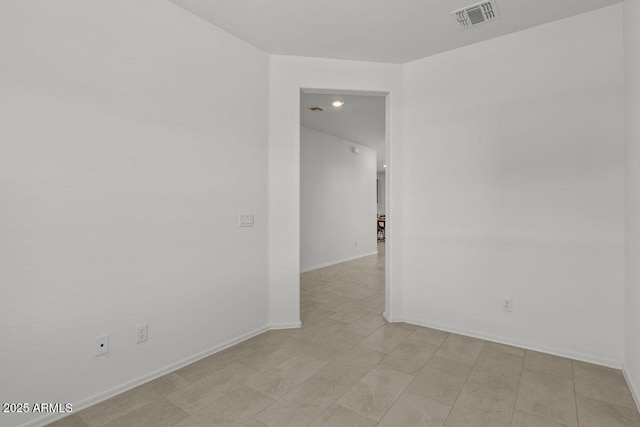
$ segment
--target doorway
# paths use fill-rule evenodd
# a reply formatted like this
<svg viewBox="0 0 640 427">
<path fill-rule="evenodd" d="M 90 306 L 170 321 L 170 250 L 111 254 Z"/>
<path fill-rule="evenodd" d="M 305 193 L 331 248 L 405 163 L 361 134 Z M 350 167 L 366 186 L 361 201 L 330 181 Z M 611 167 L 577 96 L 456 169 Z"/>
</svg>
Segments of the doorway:
<svg viewBox="0 0 640 427">
<path fill-rule="evenodd" d="M 386 204 L 388 188 L 386 178 L 388 145 L 387 112 L 387 93 L 318 90 L 302 89 L 300 93 L 300 303 L 302 323 L 311 322 L 323 315 L 336 319 L 353 321 L 366 310 L 378 313 L 380 319 L 384 311 L 386 275 Z"/>
</svg>

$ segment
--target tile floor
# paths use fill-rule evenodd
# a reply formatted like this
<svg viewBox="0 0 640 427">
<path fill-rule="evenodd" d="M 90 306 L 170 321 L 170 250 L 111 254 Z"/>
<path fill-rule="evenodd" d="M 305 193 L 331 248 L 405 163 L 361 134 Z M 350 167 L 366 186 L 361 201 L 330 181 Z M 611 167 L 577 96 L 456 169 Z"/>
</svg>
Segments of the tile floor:
<svg viewBox="0 0 640 427">
<path fill-rule="evenodd" d="M 73 415 L 52 426 L 142 426 L 165 427 L 210 426 L 245 426 L 254 427 L 319 426 L 482 427 L 595 427 L 640 426 L 640 417 L 620 371 L 549 355 L 407 324 L 388 324 L 382 317 L 384 298 L 384 249 L 381 245 L 380 254 L 306 273 L 301 276 L 301 304 L 303 327 L 297 330 L 270 331 Z"/>
</svg>

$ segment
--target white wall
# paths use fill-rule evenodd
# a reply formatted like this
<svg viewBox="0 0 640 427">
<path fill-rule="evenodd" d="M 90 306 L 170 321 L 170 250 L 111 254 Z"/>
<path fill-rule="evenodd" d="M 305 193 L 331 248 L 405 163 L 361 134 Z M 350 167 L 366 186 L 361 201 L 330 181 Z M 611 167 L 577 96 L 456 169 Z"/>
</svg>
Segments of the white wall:
<svg viewBox="0 0 640 427">
<path fill-rule="evenodd" d="M 627 275 L 626 300 L 626 344 L 625 373 L 636 399 L 636 402 L 640 408 L 640 120 L 640 71 L 640 0 L 625 0 L 624 4 L 625 52 L 625 91 L 626 97 L 625 110 L 626 114 L 627 170 Z"/>
<path fill-rule="evenodd" d="M 617 5 L 405 64 L 405 111 L 402 218 L 395 215 L 392 222 L 408 224 L 398 239 L 404 257 L 401 317 L 407 321 L 452 330 L 619 367 L 623 358 L 624 198 L 622 5 Z M 513 314 L 501 311 L 502 297 L 513 297 Z"/>
<path fill-rule="evenodd" d="M 0 402 L 72 402 L 76 410 L 114 388 L 129 386 L 160 371 L 267 327 L 267 146 L 268 60 L 265 54 L 167 2 L 115 0 L 106 2 L 63 0 L 52 2 L 11 0 L 0 2 L 0 253 L 0 326 Z M 109 332 L 111 353 L 94 358 L 94 337 Z M 255 229 L 237 228 L 238 211 L 255 212 Z M 135 345 L 135 325 L 149 321 L 149 342 Z M 33 417 L 1 415 L 0 425 L 20 425 Z"/>
<path fill-rule="evenodd" d="M 377 209 L 378 214 L 385 214 L 385 208 L 386 210 L 385 201 L 386 175 L 386 174 L 382 172 L 383 173 L 377 173 L 378 186 L 378 190 Z"/>
<path fill-rule="evenodd" d="M 376 231 L 376 150 L 369 147 L 301 126 L 300 187 L 300 270 L 306 271 L 377 253 Z M 358 148 L 359 154 L 351 152 L 354 147 Z"/>
<path fill-rule="evenodd" d="M 300 88 L 326 89 L 334 93 L 338 90 L 389 92 L 385 102 L 387 114 L 385 128 L 391 144 L 387 144 L 387 161 L 391 169 L 402 170 L 402 70 L 400 65 L 281 56 L 270 56 L 269 141 L 269 313 L 271 327 L 289 327 L 300 325 L 299 301 L 300 243 Z M 387 280 L 400 280 L 389 265 L 394 257 L 401 259 L 401 252 L 393 250 L 393 239 L 387 242 Z M 395 205 L 396 198 L 390 199 L 388 189 L 387 198 L 387 211 Z M 386 295 L 387 310 L 394 299 L 398 299 L 399 295 Z M 394 189 L 394 174 L 387 176 L 387 183 Z M 396 228 L 389 228 L 390 238 Z"/>
</svg>

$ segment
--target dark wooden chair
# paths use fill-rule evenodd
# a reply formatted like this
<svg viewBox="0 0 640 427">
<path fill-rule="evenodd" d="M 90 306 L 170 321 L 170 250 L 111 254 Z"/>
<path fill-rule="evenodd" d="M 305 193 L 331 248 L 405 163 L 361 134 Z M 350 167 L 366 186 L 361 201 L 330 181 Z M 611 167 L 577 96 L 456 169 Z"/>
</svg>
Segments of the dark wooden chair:
<svg viewBox="0 0 640 427">
<path fill-rule="evenodd" d="M 386 222 L 384 218 L 379 217 L 377 221 L 377 237 L 378 241 L 384 241 L 385 239 L 385 224 Z"/>
</svg>

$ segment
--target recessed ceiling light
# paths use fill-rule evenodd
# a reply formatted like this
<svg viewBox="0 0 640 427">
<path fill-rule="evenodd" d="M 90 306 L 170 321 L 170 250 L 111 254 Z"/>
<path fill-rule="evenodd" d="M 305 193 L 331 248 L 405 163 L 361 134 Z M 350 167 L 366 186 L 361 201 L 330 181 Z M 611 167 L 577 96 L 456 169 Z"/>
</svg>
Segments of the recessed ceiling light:
<svg viewBox="0 0 640 427">
<path fill-rule="evenodd" d="M 344 105 L 344 102 L 340 100 L 335 100 L 332 104 L 334 107 L 338 108 Z"/>
<path fill-rule="evenodd" d="M 386 168 L 388 166 L 385 164 L 384 163 L 383 168 Z"/>
</svg>

